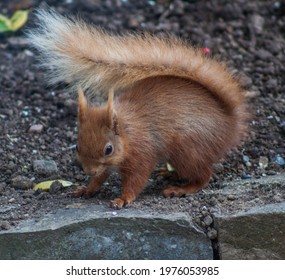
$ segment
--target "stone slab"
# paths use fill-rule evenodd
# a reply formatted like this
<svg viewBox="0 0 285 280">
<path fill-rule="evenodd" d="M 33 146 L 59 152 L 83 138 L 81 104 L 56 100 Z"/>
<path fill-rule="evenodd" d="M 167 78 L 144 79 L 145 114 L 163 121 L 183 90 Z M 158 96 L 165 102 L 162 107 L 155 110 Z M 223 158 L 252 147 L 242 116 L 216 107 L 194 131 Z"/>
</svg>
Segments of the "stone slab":
<svg viewBox="0 0 285 280">
<path fill-rule="evenodd" d="M 50 214 L 38 221 L 29 220 L 22 223 L 16 228 L 0 233 L 0 259 L 213 259 L 213 253 L 210 240 L 193 225 L 189 216 L 179 213 L 166 216 L 153 213 L 147 213 L 125 209 L 121 211 L 115 212 L 98 205 L 90 206 L 75 204 L 73 208 L 63 209 L 54 214 Z"/>
<path fill-rule="evenodd" d="M 215 216 L 215 223 L 218 229 L 219 253 L 221 259 L 279 259 L 285 259 L 285 202 L 250 208 L 248 211 L 242 211 L 233 215 Z"/>
</svg>

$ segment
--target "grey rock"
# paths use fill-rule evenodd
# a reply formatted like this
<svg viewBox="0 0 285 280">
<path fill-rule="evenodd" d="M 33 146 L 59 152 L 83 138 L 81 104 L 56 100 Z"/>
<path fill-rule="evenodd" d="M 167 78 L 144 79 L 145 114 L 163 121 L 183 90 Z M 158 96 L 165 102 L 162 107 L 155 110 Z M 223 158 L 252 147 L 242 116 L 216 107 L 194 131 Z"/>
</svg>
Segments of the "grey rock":
<svg viewBox="0 0 285 280">
<path fill-rule="evenodd" d="M 73 116 L 77 116 L 77 101 L 69 98 L 65 100 L 64 103 L 65 107 L 66 107 L 69 114 Z"/>
<path fill-rule="evenodd" d="M 7 221 L 0 221 L 0 228 L 4 230 L 9 230 L 11 227 L 10 223 Z"/>
<path fill-rule="evenodd" d="M 232 201 L 236 199 L 235 195 L 231 194 L 230 193 L 227 197 L 228 200 Z"/>
<path fill-rule="evenodd" d="M 208 215 L 204 218 L 204 222 L 206 226 L 208 226 L 212 224 L 213 220 L 211 216 L 209 215 Z"/>
<path fill-rule="evenodd" d="M 0 233 L 0 259 L 213 259 L 211 243 L 205 234 L 194 227 L 188 216 L 179 214 L 165 215 L 160 215 L 153 213 L 143 213 L 138 211 L 125 209 L 118 212 L 114 216 L 114 212 L 102 206 L 95 205 L 82 208 L 76 208 L 68 207 L 37 221 L 30 220 L 22 223 L 15 228 Z"/>
<path fill-rule="evenodd" d="M 128 20 L 128 24 L 131 28 L 135 28 L 139 27 L 141 23 L 144 19 L 145 18 L 139 17 L 137 15 L 135 16 L 130 16 L 130 18 Z"/>
<path fill-rule="evenodd" d="M 15 36 L 13 37 L 11 37 L 6 40 L 11 44 L 11 45 L 24 47 L 29 45 L 29 43 L 27 39 L 28 38 Z"/>
<path fill-rule="evenodd" d="M 247 88 L 251 87 L 253 83 L 251 78 L 243 73 L 239 73 L 238 78 L 239 82 L 241 83 L 243 87 Z"/>
<path fill-rule="evenodd" d="M 35 172 L 41 175 L 51 175 L 56 174 L 58 170 L 56 162 L 52 160 L 37 160 L 33 161 L 33 168 Z"/>
<path fill-rule="evenodd" d="M 6 183 L 0 183 L 0 195 L 3 193 L 6 186 Z"/>
<path fill-rule="evenodd" d="M 217 238 L 218 234 L 217 230 L 213 228 L 212 228 L 207 232 L 207 236 L 212 240 Z"/>
<path fill-rule="evenodd" d="M 49 192 L 51 194 L 55 194 L 61 191 L 63 188 L 62 184 L 58 181 L 55 181 L 51 184 Z"/>
<path fill-rule="evenodd" d="M 277 79 L 271 78 L 267 81 L 266 85 L 267 87 L 268 88 L 272 90 L 276 89 L 278 87 L 278 83 Z"/>
<path fill-rule="evenodd" d="M 268 60 L 272 59 L 272 54 L 268 51 L 264 49 L 261 49 L 257 51 L 256 54 L 257 58 L 261 59 L 262 60 Z"/>
<path fill-rule="evenodd" d="M 214 164 L 214 172 L 220 173 L 224 171 L 224 167 L 222 163 L 216 163 L 218 164 Z"/>
<path fill-rule="evenodd" d="M 251 17 L 251 24 L 256 34 L 261 34 L 263 32 L 265 20 L 263 17 L 257 14 L 253 14 Z"/>
<path fill-rule="evenodd" d="M 247 212 L 243 211 L 232 215 L 216 216 L 215 221 L 219 234 L 219 241 L 220 255 L 222 259 L 285 259 L 285 202 L 282 203 L 272 204 L 260 207 L 254 207 Z"/>
<path fill-rule="evenodd" d="M 0 214 L 2 214 L 6 213 L 15 208 L 16 208 L 16 207 L 12 205 L 7 205 L 9 206 L 1 206 L 0 209 Z"/>
<path fill-rule="evenodd" d="M 12 178 L 11 182 L 11 186 L 16 189 L 28 190 L 29 189 L 33 187 L 33 182 L 28 178 L 24 176 L 17 176 L 13 178 Z"/>
<path fill-rule="evenodd" d="M 29 128 L 29 132 L 32 133 L 41 133 L 43 130 L 44 126 L 41 124 L 35 124 L 33 125 Z"/>
</svg>

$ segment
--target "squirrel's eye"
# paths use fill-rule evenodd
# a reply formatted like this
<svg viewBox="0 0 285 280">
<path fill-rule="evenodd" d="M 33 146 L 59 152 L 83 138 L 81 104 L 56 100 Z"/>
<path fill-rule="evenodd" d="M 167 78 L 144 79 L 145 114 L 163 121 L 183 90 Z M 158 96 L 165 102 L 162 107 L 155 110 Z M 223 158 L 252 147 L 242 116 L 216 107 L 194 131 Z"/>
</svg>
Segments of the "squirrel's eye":
<svg viewBox="0 0 285 280">
<path fill-rule="evenodd" d="M 107 144 L 104 149 L 104 152 L 105 156 L 108 156 L 112 154 L 113 152 L 113 148 L 112 144 Z"/>
</svg>

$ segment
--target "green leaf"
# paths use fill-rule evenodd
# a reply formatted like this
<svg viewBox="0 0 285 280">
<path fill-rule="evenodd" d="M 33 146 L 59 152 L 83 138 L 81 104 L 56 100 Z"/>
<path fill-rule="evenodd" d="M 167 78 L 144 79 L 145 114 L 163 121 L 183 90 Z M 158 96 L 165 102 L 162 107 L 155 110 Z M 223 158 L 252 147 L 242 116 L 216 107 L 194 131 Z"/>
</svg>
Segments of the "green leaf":
<svg viewBox="0 0 285 280">
<path fill-rule="evenodd" d="M 0 14 L 0 33 L 3 32 L 9 31 L 11 28 L 11 24 L 10 20 L 6 17 Z"/>
<path fill-rule="evenodd" d="M 32 189 L 36 190 L 41 189 L 43 191 L 49 191 L 50 188 L 53 182 L 57 181 L 61 183 L 63 187 L 68 187 L 72 185 L 73 185 L 73 183 L 69 181 L 61 180 L 51 180 L 49 181 L 45 181 L 40 183 L 33 187 L 35 188 Z"/>
<path fill-rule="evenodd" d="M 6 32 L 9 31 L 16 31 L 22 27 L 26 22 L 28 18 L 28 11 L 24 10 L 18 10 L 20 11 L 16 11 L 11 18 L 12 19 L 9 19 L 0 13 L 0 33 Z"/>
</svg>

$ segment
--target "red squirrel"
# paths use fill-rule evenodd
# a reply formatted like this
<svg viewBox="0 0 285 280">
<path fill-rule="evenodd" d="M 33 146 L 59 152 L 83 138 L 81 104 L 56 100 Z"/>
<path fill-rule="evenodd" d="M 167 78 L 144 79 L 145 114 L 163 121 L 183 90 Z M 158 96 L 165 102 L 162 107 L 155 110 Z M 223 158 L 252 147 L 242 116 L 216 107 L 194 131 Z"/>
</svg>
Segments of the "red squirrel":
<svg viewBox="0 0 285 280">
<path fill-rule="evenodd" d="M 113 207 L 120 208 L 134 201 L 143 190 L 158 161 L 164 161 L 171 164 L 180 178 L 186 179 L 184 186 L 168 186 L 163 190 L 164 197 L 181 196 L 196 192 L 208 185 L 213 169 L 213 164 L 223 157 L 229 149 L 240 143 L 247 126 L 247 114 L 244 89 L 222 62 L 203 54 L 201 50 L 174 36 L 156 37 L 149 34 L 135 34 L 115 35 L 76 19 L 64 17 L 51 10 L 37 10 L 39 26 L 28 35 L 31 42 L 40 51 L 42 64 L 49 70 L 50 83 L 66 81 L 78 90 L 78 116 L 79 128 L 77 148 L 78 158 L 86 174 L 90 176 L 89 186 L 77 188 L 74 196 L 91 196 L 95 194 L 113 170 L 119 171 L 122 179 L 122 189 L 121 196 L 111 201 Z M 108 102 L 102 106 L 92 105 L 82 89 L 88 90 L 91 97 L 99 93 L 108 93 Z"/>
</svg>

